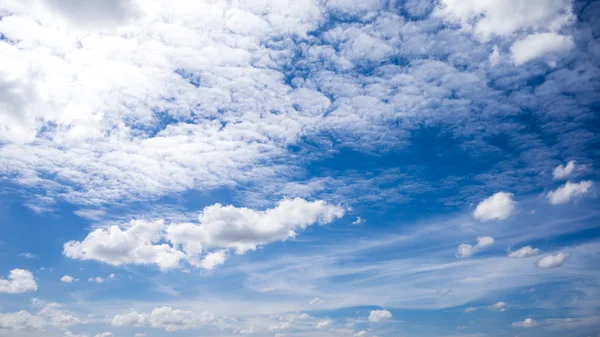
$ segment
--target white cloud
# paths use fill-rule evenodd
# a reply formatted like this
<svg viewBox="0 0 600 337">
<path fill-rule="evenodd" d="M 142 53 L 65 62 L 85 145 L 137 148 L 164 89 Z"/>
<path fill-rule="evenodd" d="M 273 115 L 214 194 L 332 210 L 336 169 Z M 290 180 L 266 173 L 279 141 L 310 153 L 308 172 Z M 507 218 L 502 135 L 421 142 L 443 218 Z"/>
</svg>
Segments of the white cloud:
<svg viewBox="0 0 600 337">
<path fill-rule="evenodd" d="M 138 313 L 134 311 L 129 313 L 114 316 L 111 322 L 112 326 L 135 327 L 148 327 L 164 329 L 165 331 L 170 332 L 197 328 L 209 324 L 217 324 L 218 320 L 215 315 L 208 312 L 196 312 L 174 309 L 170 307 L 155 308 L 151 313 Z"/>
<path fill-rule="evenodd" d="M 479 252 L 485 248 L 490 246 L 494 244 L 495 240 L 489 236 L 484 237 L 477 237 L 477 245 L 473 246 L 469 244 L 459 244 L 456 255 L 457 258 L 467 258 L 471 257 Z"/>
<path fill-rule="evenodd" d="M 503 312 L 507 310 L 507 304 L 504 302 L 500 301 L 488 307 L 489 310 L 494 311 L 498 311 Z"/>
<path fill-rule="evenodd" d="M 463 312 L 467 313 L 476 311 L 477 309 L 473 307 L 467 307 L 469 308 L 465 308 L 463 311 Z"/>
<path fill-rule="evenodd" d="M 96 277 L 92 277 L 88 278 L 88 282 L 102 284 L 108 280 L 114 279 L 115 278 L 115 274 L 110 273 L 106 278 L 98 276 Z"/>
<path fill-rule="evenodd" d="M 82 210 L 77 210 L 73 213 L 80 217 L 95 221 L 97 221 L 101 220 L 104 215 L 105 215 L 106 211 L 101 209 L 80 209 Z"/>
<path fill-rule="evenodd" d="M 493 50 L 489 57 L 489 62 L 492 67 L 497 65 L 499 64 L 501 60 L 501 56 L 499 50 L 497 46 L 495 46 L 494 45 Z"/>
<path fill-rule="evenodd" d="M 99 333 L 94 336 L 95 337 L 114 337 L 114 335 L 110 332 L 105 332 L 103 333 Z"/>
<path fill-rule="evenodd" d="M 137 333 L 133 336 L 136 337 L 144 337 L 147 335 L 144 333 Z"/>
<path fill-rule="evenodd" d="M 382 322 L 388 320 L 392 318 L 392 314 L 390 311 L 386 310 L 371 310 L 368 319 L 371 322 Z"/>
<path fill-rule="evenodd" d="M 542 258 L 537 262 L 537 266 L 540 268 L 556 268 L 562 266 L 568 257 L 569 255 L 568 253 L 560 252 L 558 253 L 553 255 L 549 255 L 545 256 Z"/>
<path fill-rule="evenodd" d="M 69 275 L 65 275 L 59 279 L 61 280 L 59 281 L 67 283 L 72 283 L 74 281 L 78 281 L 78 279 L 76 279 Z"/>
<path fill-rule="evenodd" d="M 473 31 L 480 39 L 487 41 L 495 35 L 500 36 L 508 36 L 516 32 L 529 29 L 540 30 L 557 30 L 574 20 L 574 16 L 572 12 L 572 5 L 570 0 L 531 0 L 527 1 L 513 0 L 442 0 L 435 10 L 434 15 L 442 17 L 448 20 L 461 23 L 465 30 Z"/>
<path fill-rule="evenodd" d="M 516 64 L 520 65 L 545 55 L 563 53 L 575 47 L 575 46 L 572 36 L 566 36 L 553 33 L 538 33 L 529 35 L 515 42 L 510 48 L 512 61 Z"/>
<path fill-rule="evenodd" d="M 571 160 L 565 165 L 561 164 L 554 168 L 553 173 L 553 179 L 556 180 L 561 180 L 566 178 L 572 175 L 575 171 L 577 165 L 575 160 Z"/>
<path fill-rule="evenodd" d="M 33 316 L 29 312 L 21 310 L 17 312 L 12 313 L 0 314 L 0 329 L 13 330 L 34 330 L 42 328 L 45 324 L 41 318 Z"/>
<path fill-rule="evenodd" d="M 511 216 L 515 210 L 516 202 L 512 198 L 513 194 L 505 192 L 497 192 L 479 203 L 473 213 L 473 217 L 481 221 L 500 220 L 504 220 Z"/>
<path fill-rule="evenodd" d="M 0 314 L 0 330 L 18 331 L 21 330 L 39 330 L 49 326 L 60 328 L 66 328 L 78 324 L 85 323 L 62 309 L 60 305 L 56 303 L 49 303 L 44 305 L 38 313 L 34 315 L 26 311 L 22 310 L 17 312 Z"/>
<path fill-rule="evenodd" d="M 193 266 L 210 269 L 225 262 L 227 249 L 235 249 L 238 254 L 242 254 L 249 250 L 254 250 L 257 246 L 296 237 L 297 233 L 314 224 L 326 224 L 344 215 L 344 209 L 321 201 L 310 202 L 299 198 L 281 200 L 276 207 L 262 211 L 217 204 L 205 207 L 199 218 L 199 223 L 177 223 L 166 225 L 163 220 L 152 221 L 134 220 L 124 227 L 114 225 L 107 228 L 99 228 L 91 233 L 82 241 L 69 241 L 64 246 L 64 255 L 74 259 L 95 260 L 118 266 L 124 264 L 155 264 L 163 270 L 171 269 L 179 266 L 180 260 L 187 259 Z M 208 249 L 221 249 L 217 251 L 207 252 Z M 206 252 L 203 260 L 198 258 Z M 165 240 L 172 244 L 163 243 Z"/>
<path fill-rule="evenodd" d="M 526 318 L 524 321 L 516 322 L 511 323 L 512 327 L 517 327 L 528 328 L 537 326 L 539 323 L 531 318 Z"/>
<path fill-rule="evenodd" d="M 582 181 L 578 183 L 574 183 L 567 181 L 564 185 L 560 187 L 553 191 L 548 192 L 546 195 L 551 205 L 557 205 L 564 204 L 569 202 L 573 199 L 586 195 L 590 190 L 593 184 L 592 181 Z"/>
<path fill-rule="evenodd" d="M 536 255 L 540 252 L 540 250 L 536 248 L 532 248 L 531 246 L 525 246 L 515 251 L 509 253 L 509 257 L 514 258 L 524 258 Z"/>
<path fill-rule="evenodd" d="M 331 326 L 331 321 L 329 320 L 323 320 L 325 321 L 320 321 L 316 324 L 316 328 L 319 329 L 323 329 L 327 328 Z"/>
<path fill-rule="evenodd" d="M 181 258 L 186 254 L 166 244 L 156 244 L 161 240 L 165 226 L 164 221 L 160 220 L 151 222 L 140 220 L 133 220 L 124 228 L 114 225 L 107 228 L 100 228 L 93 231 L 82 241 L 70 241 L 65 244 L 63 253 L 66 257 L 83 260 L 95 260 L 117 266 L 124 264 L 155 264 L 164 270 L 177 267 Z"/>
<path fill-rule="evenodd" d="M 364 218 L 358 217 L 357 217 L 355 221 L 352 222 L 353 225 L 356 225 L 364 223 L 367 220 L 362 219 Z"/>
<path fill-rule="evenodd" d="M 314 224 L 325 224 L 343 216 L 345 209 L 319 201 L 310 202 L 300 198 L 281 200 L 276 207 L 263 211 L 216 204 L 205 208 L 199 217 L 199 224 L 174 224 L 167 228 L 166 238 L 176 245 L 181 245 L 184 251 L 190 254 L 198 253 L 207 248 L 229 248 L 234 249 L 239 253 L 243 253 L 249 250 L 254 250 L 257 246 L 266 244 L 276 241 L 283 241 L 296 236 L 297 232 L 301 231 Z"/>
<path fill-rule="evenodd" d="M 23 253 L 18 255 L 20 255 L 20 256 L 31 259 L 39 259 L 39 256 L 34 254 L 28 253 Z"/>
<path fill-rule="evenodd" d="M 324 300 L 322 300 L 318 297 L 315 298 L 310 301 L 309 302 L 310 305 L 322 303 L 324 303 Z"/>
<path fill-rule="evenodd" d="M 268 327 L 267 330 L 272 332 L 275 331 L 281 331 L 289 329 L 291 327 L 291 323 L 289 322 L 279 322 L 274 324 L 273 324 Z"/>
<path fill-rule="evenodd" d="M 36 291 L 38 287 L 33 275 L 30 271 L 21 269 L 14 269 L 9 272 L 8 279 L 0 278 L 0 293 L 5 293 L 14 294 L 23 293 L 31 291 Z"/>
</svg>

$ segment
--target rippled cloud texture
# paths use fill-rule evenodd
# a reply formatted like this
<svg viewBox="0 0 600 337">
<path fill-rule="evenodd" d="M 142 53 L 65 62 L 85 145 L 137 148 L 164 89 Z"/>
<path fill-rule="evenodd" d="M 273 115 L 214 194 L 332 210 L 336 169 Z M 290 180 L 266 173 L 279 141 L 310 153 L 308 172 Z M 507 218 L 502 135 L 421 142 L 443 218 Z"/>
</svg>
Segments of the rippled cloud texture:
<svg viewBox="0 0 600 337">
<path fill-rule="evenodd" d="M 327 336 L 449 336 L 595 336 L 600 333 L 599 210 L 597 197 L 600 95 L 600 2 L 565 0 L 441 0 L 437 1 L 271 0 L 211 1 L 155 0 L 2 0 L 0 10 L 0 336 L 48 337 Z"/>
</svg>

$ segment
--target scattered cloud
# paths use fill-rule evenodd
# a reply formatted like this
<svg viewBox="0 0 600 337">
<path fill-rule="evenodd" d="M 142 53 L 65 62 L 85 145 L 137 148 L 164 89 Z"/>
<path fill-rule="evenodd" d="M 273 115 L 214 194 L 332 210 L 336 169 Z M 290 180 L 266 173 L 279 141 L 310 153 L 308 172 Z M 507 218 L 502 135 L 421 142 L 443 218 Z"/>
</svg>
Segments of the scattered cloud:
<svg viewBox="0 0 600 337">
<path fill-rule="evenodd" d="M 29 253 L 23 253 L 18 255 L 20 256 L 31 259 L 39 259 L 41 258 L 37 255 Z"/>
<path fill-rule="evenodd" d="M 99 333 L 94 336 L 95 337 L 114 337 L 114 335 L 110 332 L 105 332 L 103 333 Z"/>
<path fill-rule="evenodd" d="M 488 307 L 489 310 L 494 311 L 498 311 L 503 312 L 507 310 L 507 304 L 504 302 L 500 301 Z"/>
<path fill-rule="evenodd" d="M 78 279 L 76 279 L 69 275 L 65 275 L 60 278 L 61 283 L 62 282 L 69 283 L 75 282 L 73 281 L 78 281 Z"/>
<path fill-rule="evenodd" d="M 515 64 L 520 65 L 546 55 L 563 53 L 575 47 L 575 44 L 571 36 L 566 36 L 553 33 L 535 33 L 527 36 L 515 42 L 510 49 L 512 59 Z"/>
<path fill-rule="evenodd" d="M 592 181 L 585 180 L 578 183 L 573 183 L 568 181 L 562 186 L 553 191 L 548 192 L 546 195 L 551 205 L 558 205 L 567 203 L 576 198 L 586 195 L 590 190 L 593 184 Z"/>
<path fill-rule="evenodd" d="M 371 310 L 368 319 L 371 322 L 382 322 L 388 320 L 392 318 L 392 314 L 390 311 L 386 310 Z"/>
<path fill-rule="evenodd" d="M 484 249 L 494 244 L 495 240 L 489 236 L 484 237 L 477 237 L 477 243 L 475 246 L 468 244 L 459 244 L 456 255 L 457 258 L 467 258 L 471 257 L 479 252 Z"/>
<path fill-rule="evenodd" d="M 528 328 L 537 326 L 539 323 L 531 318 L 526 318 L 525 320 L 517 322 L 513 322 L 511 325 L 513 326 L 511 327 L 524 328 Z"/>
<path fill-rule="evenodd" d="M 549 255 L 545 256 L 539 260 L 538 259 L 537 266 L 540 268 L 556 268 L 562 266 L 568 257 L 569 255 L 568 253 L 560 252 L 558 253 L 553 255 Z"/>
<path fill-rule="evenodd" d="M 508 256 L 512 258 L 524 258 L 532 256 L 539 254 L 540 250 L 536 248 L 532 248 L 531 246 L 525 246 L 517 250 L 510 252 Z"/>
<path fill-rule="evenodd" d="M 169 332 L 192 329 L 211 324 L 216 324 L 218 320 L 215 315 L 208 312 L 197 312 L 175 309 L 171 307 L 160 307 L 155 309 L 148 313 L 138 313 L 134 311 L 126 314 L 121 314 L 114 316 L 111 322 L 112 326 L 125 327 L 144 327 L 159 328 Z"/>
<path fill-rule="evenodd" d="M 331 325 L 331 321 L 329 320 L 323 320 L 325 321 L 321 321 L 317 322 L 316 327 L 318 329 L 322 329 L 329 328 Z"/>
<path fill-rule="evenodd" d="M 516 208 L 516 202 L 512 200 L 513 195 L 512 193 L 502 192 L 498 192 L 479 203 L 473 213 L 474 218 L 481 221 L 500 220 L 505 220 L 513 214 Z"/>
<path fill-rule="evenodd" d="M 7 279 L 0 278 L 0 293 L 18 294 L 32 291 L 36 291 L 38 287 L 33 275 L 30 271 L 21 269 L 14 269 L 10 271 Z"/>
<path fill-rule="evenodd" d="M 575 160 L 571 160 L 565 165 L 561 164 L 554 168 L 553 173 L 553 179 L 556 180 L 561 180 L 569 177 L 575 172 L 576 166 L 576 162 Z"/>
<path fill-rule="evenodd" d="M 477 309 L 473 307 L 467 307 L 469 308 L 465 308 L 463 311 L 463 312 L 467 313 L 476 311 Z"/>
<path fill-rule="evenodd" d="M 352 222 L 352 225 L 356 225 L 361 224 L 367 221 L 360 217 L 357 217 L 355 221 Z"/>
</svg>

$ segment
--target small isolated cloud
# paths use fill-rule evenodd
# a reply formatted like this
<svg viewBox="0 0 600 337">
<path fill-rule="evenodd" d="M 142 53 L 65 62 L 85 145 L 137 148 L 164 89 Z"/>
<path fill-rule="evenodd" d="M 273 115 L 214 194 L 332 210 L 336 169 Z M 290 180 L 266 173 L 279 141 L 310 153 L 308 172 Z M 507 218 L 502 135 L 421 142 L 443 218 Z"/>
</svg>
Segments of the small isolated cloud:
<svg viewBox="0 0 600 337">
<path fill-rule="evenodd" d="M 316 328 L 318 329 L 322 329 L 327 328 L 331 326 L 331 321 L 329 320 L 323 320 L 325 321 L 321 321 L 316 324 Z"/>
<path fill-rule="evenodd" d="M 550 204 L 554 205 L 558 205 L 567 203 L 576 198 L 586 195 L 590 190 L 593 184 L 592 181 L 582 181 L 578 183 L 574 183 L 567 181 L 564 185 L 560 187 L 553 191 L 548 192 L 546 196 L 548 199 Z"/>
<path fill-rule="evenodd" d="M 80 217 L 91 220 L 96 221 L 100 221 L 105 214 L 106 213 L 104 210 L 100 209 L 82 209 L 74 211 L 74 214 Z"/>
<path fill-rule="evenodd" d="M 309 302 L 310 305 L 322 303 L 324 303 L 324 300 L 322 300 L 318 297 L 316 298 L 315 298 Z"/>
<path fill-rule="evenodd" d="M 478 243 L 474 246 L 469 244 L 459 244 L 456 255 L 457 258 L 467 258 L 471 257 L 479 252 L 485 248 L 490 246 L 494 244 L 495 240 L 491 236 L 479 237 L 477 239 Z"/>
<path fill-rule="evenodd" d="M 514 258 L 523 258 L 533 256 L 539 254 L 540 250 L 536 248 L 532 248 L 531 246 L 525 246 L 515 251 L 509 253 L 509 257 Z"/>
<path fill-rule="evenodd" d="M 353 334 L 353 337 L 366 337 L 373 336 L 373 335 L 370 331 L 364 330 L 362 330 Z"/>
<path fill-rule="evenodd" d="M 575 44 L 571 36 L 560 35 L 555 33 L 537 33 L 535 34 L 531 34 L 515 42 L 510 48 L 512 60 L 516 65 L 520 65 L 546 55 L 563 53 L 573 48 Z"/>
<path fill-rule="evenodd" d="M 560 252 L 558 253 L 553 255 L 549 255 L 545 256 L 542 258 L 537 262 L 537 266 L 540 268 L 556 268 L 562 266 L 568 257 L 569 255 L 568 253 Z"/>
<path fill-rule="evenodd" d="M 467 313 L 476 311 L 477 309 L 473 307 L 467 307 L 469 308 L 465 308 L 463 311 L 463 312 Z"/>
<path fill-rule="evenodd" d="M 21 269 L 14 269 L 9 272 L 8 279 L 0 278 L 0 293 L 4 293 L 15 294 L 28 292 L 37 290 L 37 284 L 34 279 L 33 275 L 30 271 Z"/>
<path fill-rule="evenodd" d="M 74 281 L 78 281 L 78 279 L 76 279 L 69 275 L 65 275 L 59 279 L 61 280 L 59 281 L 67 283 L 72 283 Z"/>
<path fill-rule="evenodd" d="M 359 217 L 357 217 L 355 221 L 352 222 L 353 225 L 356 225 L 364 223 L 366 221 L 363 218 Z"/>
<path fill-rule="evenodd" d="M 388 320 L 392 318 L 392 314 L 390 311 L 386 310 L 371 310 L 368 319 L 371 322 L 382 322 Z"/>
<path fill-rule="evenodd" d="M 512 200 L 513 193 L 502 192 L 498 192 L 479 203 L 473 213 L 473 217 L 479 221 L 504 220 L 512 215 L 516 207 L 516 202 Z"/>
<path fill-rule="evenodd" d="M 133 336 L 136 337 L 144 337 L 147 335 L 144 333 L 137 333 Z"/>
<path fill-rule="evenodd" d="M 528 328 L 537 326 L 539 323 L 531 318 L 526 318 L 524 321 L 514 322 L 510 325 L 513 327 Z"/>
<path fill-rule="evenodd" d="M 558 165 L 553 171 L 553 179 L 556 180 L 561 180 L 566 178 L 570 176 L 575 172 L 576 166 L 576 161 L 572 160 L 565 165 Z"/>
<path fill-rule="evenodd" d="M 20 256 L 31 259 L 39 259 L 39 256 L 34 254 L 28 253 L 23 253 L 18 255 Z"/>
<path fill-rule="evenodd" d="M 494 311 L 498 311 L 503 312 L 507 310 L 507 304 L 504 302 L 500 301 L 488 307 L 489 310 Z"/>
<path fill-rule="evenodd" d="M 94 336 L 95 337 L 114 337 L 114 335 L 110 332 L 105 332 L 103 333 L 99 333 Z"/>
<path fill-rule="evenodd" d="M 101 284 L 107 281 L 108 280 L 113 279 L 116 277 L 114 273 L 113 275 L 112 272 L 107 278 L 101 277 L 94 277 L 88 278 L 88 282 L 96 283 Z"/>
</svg>

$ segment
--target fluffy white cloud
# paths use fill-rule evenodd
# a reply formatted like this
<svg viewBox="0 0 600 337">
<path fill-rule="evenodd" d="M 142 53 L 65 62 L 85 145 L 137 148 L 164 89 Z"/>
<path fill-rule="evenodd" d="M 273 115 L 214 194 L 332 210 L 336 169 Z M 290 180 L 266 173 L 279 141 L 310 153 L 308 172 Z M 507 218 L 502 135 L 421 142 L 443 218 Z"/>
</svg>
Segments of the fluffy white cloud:
<svg viewBox="0 0 600 337">
<path fill-rule="evenodd" d="M 558 253 L 553 255 L 549 255 L 545 256 L 542 258 L 537 262 L 537 266 L 540 268 L 556 268 L 562 266 L 568 257 L 569 255 L 568 253 L 560 252 Z"/>
<path fill-rule="evenodd" d="M 160 307 L 153 310 L 149 313 L 138 313 L 134 311 L 129 313 L 114 316 L 111 322 L 112 326 L 137 327 L 148 327 L 164 329 L 165 331 L 170 332 L 197 328 L 209 324 L 217 324 L 218 320 L 215 315 L 208 312 L 196 312 L 174 309 L 170 307 Z"/>
<path fill-rule="evenodd" d="M 65 275 L 59 279 L 61 280 L 59 281 L 67 283 L 73 283 L 71 282 L 76 281 L 78 280 L 69 275 Z"/>
<path fill-rule="evenodd" d="M 323 329 L 327 328 L 331 326 L 331 321 L 329 320 L 323 320 L 325 321 L 320 321 L 316 324 L 316 328 L 319 329 Z"/>
<path fill-rule="evenodd" d="M 8 293 L 12 294 L 23 293 L 30 291 L 37 291 L 37 284 L 34 279 L 33 275 L 30 271 L 21 269 L 14 269 L 10 271 L 7 279 L 0 278 L 0 293 Z"/>
<path fill-rule="evenodd" d="M 519 327 L 528 328 L 537 326 L 539 323 L 531 318 L 527 318 L 523 321 L 518 322 L 514 322 L 512 323 L 512 327 Z"/>
<path fill-rule="evenodd" d="M 527 1 L 513 0 L 441 0 L 433 14 L 462 24 L 464 29 L 471 30 L 481 39 L 487 41 L 494 35 L 501 36 L 507 36 L 519 31 L 528 29 L 541 30 L 557 30 L 573 20 L 572 5 L 571 0 L 531 0 Z"/>
<path fill-rule="evenodd" d="M 0 314 L 0 329 L 13 330 L 32 330 L 41 329 L 45 324 L 44 320 L 39 317 L 33 316 L 29 312 L 21 310 L 17 312 L 12 313 Z"/>
<path fill-rule="evenodd" d="M 557 205 L 564 204 L 569 202 L 573 199 L 587 194 L 590 190 L 593 184 L 592 181 L 582 181 L 578 183 L 574 183 L 567 181 L 564 185 L 560 187 L 553 191 L 548 192 L 546 195 L 551 205 Z"/>
<path fill-rule="evenodd" d="M 553 33 L 538 33 L 529 35 L 515 42 L 510 48 L 512 61 L 516 64 L 520 65 L 545 55 L 563 53 L 575 47 L 575 44 L 571 36 L 566 36 Z"/>
<path fill-rule="evenodd" d="M 103 333 L 99 333 L 94 336 L 95 337 L 114 337 L 114 335 L 110 332 L 105 332 Z"/>
<path fill-rule="evenodd" d="M 512 193 L 502 192 L 497 192 L 479 203 L 473 213 L 473 217 L 481 221 L 500 220 L 508 219 L 515 210 L 516 206 L 516 202 L 512 199 L 513 195 Z"/>
<path fill-rule="evenodd" d="M 177 267 L 182 259 L 188 260 L 192 265 L 206 269 L 212 269 L 225 261 L 228 249 L 235 249 L 237 253 L 241 254 L 258 246 L 295 237 L 297 233 L 314 224 L 325 224 L 343 216 L 345 209 L 320 201 L 310 202 L 300 198 L 281 200 L 276 207 L 263 211 L 216 204 L 205 208 L 199 217 L 199 223 L 177 223 L 166 225 L 163 220 L 154 221 L 132 220 L 126 227 L 114 226 L 96 229 L 82 241 L 69 241 L 64 246 L 64 255 L 74 259 L 95 260 L 118 266 L 124 264 L 154 264 L 165 270 Z M 207 252 L 210 249 L 220 249 L 216 251 Z M 206 252 L 203 258 L 199 258 Z"/>
<path fill-rule="evenodd" d="M 115 274 L 111 274 L 113 273 L 109 274 L 107 278 L 102 277 L 98 276 L 96 277 L 92 277 L 88 278 L 88 282 L 102 284 L 108 280 L 111 280 L 115 278 L 116 277 Z"/>
<path fill-rule="evenodd" d="M 82 241 L 69 241 L 64 246 L 64 255 L 70 258 L 84 260 L 95 260 L 117 266 L 124 264 L 155 264 L 164 270 L 177 267 L 180 259 L 185 256 L 182 252 L 166 244 L 160 244 L 165 226 L 164 221 L 160 220 L 151 222 L 140 220 L 133 220 L 124 228 L 114 225 L 107 228 L 100 228 L 93 231 Z"/>
<path fill-rule="evenodd" d="M 559 180 L 564 179 L 572 175 L 575 171 L 577 165 L 575 160 L 571 160 L 565 165 L 561 164 L 554 168 L 553 173 L 553 179 L 555 180 Z"/>
<path fill-rule="evenodd" d="M 62 309 L 62 306 L 56 303 L 48 303 L 43 306 L 39 312 L 34 315 L 26 311 L 22 310 L 17 312 L 11 313 L 0 314 L 0 330 L 12 330 L 16 331 L 21 330 L 38 330 L 50 326 L 58 328 L 66 328 L 78 324 L 84 323 L 84 322 Z"/>
<path fill-rule="evenodd" d="M 489 310 L 494 311 L 499 311 L 503 312 L 507 310 L 507 304 L 504 302 L 500 301 L 488 307 Z"/>
<path fill-rule="evenodd" d="M 380 322 L 385 321 L 391 318 L 392 318 L 392 314 L 390 311 L 386 310 L 371 310 L 368 319 L 371 322 Z"/>
<path fill-rule="evenodd" d="M 476 254 L 480 251 L 489 246 L 493 245 L 495 241 L 492 237 L 488 236 L 484 237 L 477 237 L 477 243 L 475 246 L 468 244 L 459 244 L 456 254 L 457 258 L 467 258 L 471 257 Z"/>
<path fill-rule="evenodd" d="M 343 216 L 345 209 L 319 201 L 310 202 L 300 198 L 281 200 L 276 207 L 262 211 L 258 211 L 247 208 L 239 208 L 232 206 L 224 206 L 217 204 L 205 208 L 199 217 L 199 223 L 173 224 L 167 228 L 166 238 L 176 245 L 181 245 L 184 251 L 191 254 L 200 253 L 203 249 L 214 248 L 229 248 L 234 249 L 239 253 L 243 253 L 248 250 L 254 250 L 258 245 L 262 245 L 277 241 L 282 241 L 295 237 L 297 233 L 314 224 L 325 224 Z"/>
<path fill-rule="evenodd" d="M 525 246 L 515 251 L 509 253 L 509 257 L 514 258 L 523 258 L 531 256 L 536 255 L 540 252 L 540 250 L 536 248 L 532 248 L 531 246 Z"/>
</svg>

